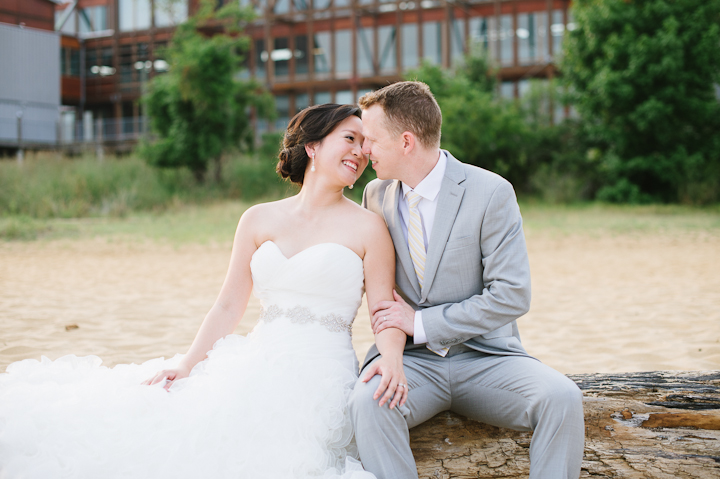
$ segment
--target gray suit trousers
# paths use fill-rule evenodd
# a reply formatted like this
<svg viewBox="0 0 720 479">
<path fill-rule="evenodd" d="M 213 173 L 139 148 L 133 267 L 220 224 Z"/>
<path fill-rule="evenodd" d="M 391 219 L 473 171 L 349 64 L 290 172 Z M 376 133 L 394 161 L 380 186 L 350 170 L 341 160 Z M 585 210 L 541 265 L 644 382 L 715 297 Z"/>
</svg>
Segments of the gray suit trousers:
<svg viewBox="0 0 720 479">
<path fill-rule="evenodd" d="M 356 429 L 356 439 L 364 467 L 381 479 L 415 479 L 419 476 L 409 444 L 409 429 L 444 411 L 449 410 L 484 423 L 517 430 L 534 430 L 530 448 L 530 479 L 575 479 L 579 478 L 584 442 L 584 418 L 582 406 L 582 393 L 572 380 L 529 356 L 496 355 L 475 351 L 464 345 L 455 345 L 444 359 L 425 348 L 406 350 L 403 361 L 409 388 L 409 396 L 405 405 L 390 410 L 387 404 L 382 407 L 372 397 L 380 381 L 380 376 L 376 376 L 366 384 L 358 380 L 350 400 L 350 409 Z"/>
</svg>

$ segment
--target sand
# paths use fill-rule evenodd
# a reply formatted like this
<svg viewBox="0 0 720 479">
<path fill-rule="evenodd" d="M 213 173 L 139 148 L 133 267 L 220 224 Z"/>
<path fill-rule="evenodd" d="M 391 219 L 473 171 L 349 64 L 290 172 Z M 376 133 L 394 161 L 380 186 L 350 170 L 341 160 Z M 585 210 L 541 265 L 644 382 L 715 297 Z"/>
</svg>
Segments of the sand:
<svg viewBox="0 0 720 479">
<path fill-rule="evenodd" d="M 720 369 L 720 235 L 698 233 L 597 235 L 554 235 L 527 233 L 533 284 L 532 310 L 518 321 L 524 345 L 531 354 L 563 373 Z M 109 366 L 185 352 L 217 294 L 226 270 L 231 244 L 174 246 L 157 242 L 100 238 L 23 242 L 0 242 L 0 372 L 12 361 L 46 356 L 53 360 L 66 354 L 97 355 Z M 365 304 L 355 321 L 353 341 L 358 356 L 362 358 L 373 340 Z M 255 324 L 260 305 L 253 299 L 236 332 L 245 335 Z"/>
</svg>

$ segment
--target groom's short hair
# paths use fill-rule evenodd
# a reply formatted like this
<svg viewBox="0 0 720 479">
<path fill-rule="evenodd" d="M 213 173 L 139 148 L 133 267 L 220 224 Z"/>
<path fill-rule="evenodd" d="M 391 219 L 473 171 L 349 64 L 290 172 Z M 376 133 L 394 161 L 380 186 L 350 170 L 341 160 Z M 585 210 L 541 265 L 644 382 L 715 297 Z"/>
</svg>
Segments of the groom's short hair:
<svg viewBox="0 0 720 479">
<path fill-rule="evenodd" d="M 375 91 L 367 93 L 359 99 L 358 105 L 364 110 L 376 105 L 381 106 L 387 118 L 384 127 L 396 136 L 408 131 L 414 134 L 422 145 L 427 148 L 437 148 L 440 144 L 442 116 L 439 106 L 428 86 L 424 83 L 416 81 L 405 81 L 392 84 Z"/>
</svg>

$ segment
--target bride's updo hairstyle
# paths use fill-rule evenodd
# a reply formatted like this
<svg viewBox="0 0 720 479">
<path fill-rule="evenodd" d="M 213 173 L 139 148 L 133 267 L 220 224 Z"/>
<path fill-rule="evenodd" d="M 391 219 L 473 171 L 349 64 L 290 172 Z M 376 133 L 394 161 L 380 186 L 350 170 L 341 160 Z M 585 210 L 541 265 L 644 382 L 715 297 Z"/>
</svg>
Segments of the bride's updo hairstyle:
<svg viewBox="0 0 720 479">
<path fill-rule="evenodd" d="M 282 148 L 278 156 L 279 160 L 276 169 L 278 174 L 296 184 L 302 185 L 309 158 L 305 149 L 308 144 L 321 144 L 325 137 L 329 134 L 343 121 L 351 116 L 361 117 L 361 111 L 359 107 L 352 105 L 342 105 L 329 103 L 309 107 L 296 114 L 290 122 L 284 136 Z"/>
</svg>

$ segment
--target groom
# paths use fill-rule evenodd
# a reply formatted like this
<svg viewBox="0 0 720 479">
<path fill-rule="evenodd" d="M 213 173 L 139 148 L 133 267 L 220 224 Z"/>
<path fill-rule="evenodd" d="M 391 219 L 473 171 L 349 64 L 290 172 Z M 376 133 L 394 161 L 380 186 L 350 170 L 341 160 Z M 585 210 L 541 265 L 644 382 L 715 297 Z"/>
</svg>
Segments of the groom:
<svg viewBox="0 0 720 479">
<path fill-rule="evenodd" d="M 420 82 L 399 82 L 363 96 L 358 103 L 363 110 L 364 154 L 368 154 L 379 179 L 367 184 L 362 205 L 384 217 L 396 249 L 396 300 L 374 304 L 372 322 L 375 333 L 389 327 L 399 328 L 409 336 L 402 362 L 407 379 L 408 401 L 392 410 L 372 398 L 382 376 L 376 375 L 366 382 L 362 379 L 374 374 L 373 363 L 379 354 L 374 345 L 368 353 L 350 402 L 359 452 L 365 468 L 381 479 L 413 479 L 418 477 L 407 430 L 448 409 L 481 422 L 507 428 L 534 431 L 530 449 L 531 479 L 578 478 L 583 454 L 584 428 L 581 392 L 571 380 L 527 354 L 520 341 L 516 320 L 528 311 L 530 303 L 530 274 L 521 217 L 512 186 L 497 174 L 459 162 L 449 152 L 440 149 L 441 112 L 428 87 Z"/>
</svg>

